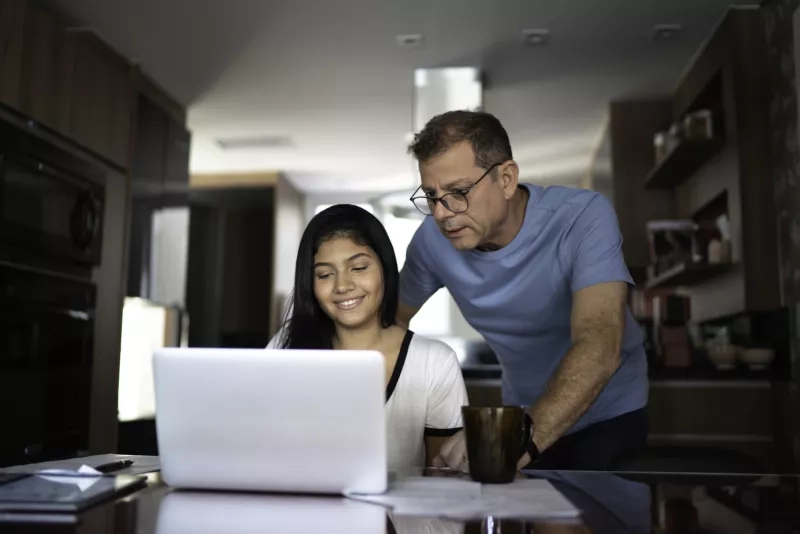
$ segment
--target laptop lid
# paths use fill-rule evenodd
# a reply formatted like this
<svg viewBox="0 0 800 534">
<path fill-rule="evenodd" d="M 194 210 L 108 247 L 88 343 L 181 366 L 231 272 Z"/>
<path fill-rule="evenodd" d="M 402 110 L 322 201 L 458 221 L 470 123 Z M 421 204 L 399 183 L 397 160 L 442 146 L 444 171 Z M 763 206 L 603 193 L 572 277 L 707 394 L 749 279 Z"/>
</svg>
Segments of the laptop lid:
<svg viewBox="0 0 800 534">
<path fill-rule="evenodd" d="M 165 482 L 175 487 L 310 493 L 382 493 L 387 483 L 387 453 L 384 402 L 384 364 L 382 354 L 372 351 L 228 349 L 214 348 L 165 348 L 154 351 L 154 379 L 156 403 L 156 424 L 162 473 Z"/>
</svg>

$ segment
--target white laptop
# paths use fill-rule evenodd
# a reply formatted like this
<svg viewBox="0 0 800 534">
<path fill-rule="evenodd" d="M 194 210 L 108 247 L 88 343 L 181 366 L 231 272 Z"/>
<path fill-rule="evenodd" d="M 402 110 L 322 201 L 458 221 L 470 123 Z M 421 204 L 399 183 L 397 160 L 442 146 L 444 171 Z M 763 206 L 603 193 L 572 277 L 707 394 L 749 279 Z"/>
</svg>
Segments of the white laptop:
<svg viewBox="0 0 800 534">
<path fill-rule="evenodd" d="M 384 363 L 381 353 L 368 351 L 163 348 L 153 352 L 157 434 L 162 476 L 167 484 L 177 488 L 336 494 L 354 493 L 371 494 L 385 492 L 387 485 L 387 451 L 384 406 Z"/>
<path fill-rule="evenodd" d="M 165 494 L 159 505 L 155 530 L 155 534 L 218 534 L 222 533 L 251 534 L 296 534 L 305 533 L 346 534 L 387 534 L 387 511 L 383 507 L 348 499 L 324 496 L 270 495 L 247 493 L 197 491 L 173 491 Z M 407 532 L 425 532 L 423 528 Z"/>
</svg>

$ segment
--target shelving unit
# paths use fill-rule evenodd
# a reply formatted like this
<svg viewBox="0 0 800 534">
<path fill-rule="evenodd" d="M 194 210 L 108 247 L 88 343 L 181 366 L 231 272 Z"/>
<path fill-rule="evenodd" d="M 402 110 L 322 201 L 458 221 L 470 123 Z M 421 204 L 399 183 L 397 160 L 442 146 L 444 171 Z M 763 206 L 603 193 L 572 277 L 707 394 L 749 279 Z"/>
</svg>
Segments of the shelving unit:
<svg viewBox="0 0 800 534">
<path fill-rule="evenodd" d="M 648 280 L 646 284 L 646 289 L 651 289 L 659 287 L 663 287 L 686 286 L 699 283 L 719 274 L 732 270 L 735 264 L 727 263 L 720 264 L 698 263 L 691 264 L 681 263 L 666 271 Z"/>
<path fill-rule="evenodd" d="M 707 162 L 720 152 L 725 145 L 725 140 L 721 138 L 712 138 L 710 139 L 700 139 L 683 141 L 668 152 L 662 160 L 652 169 L 645 179 L 645 188 L 650 189 L 671 189 L 679 185 L 689 178 Z"/>
</svg>

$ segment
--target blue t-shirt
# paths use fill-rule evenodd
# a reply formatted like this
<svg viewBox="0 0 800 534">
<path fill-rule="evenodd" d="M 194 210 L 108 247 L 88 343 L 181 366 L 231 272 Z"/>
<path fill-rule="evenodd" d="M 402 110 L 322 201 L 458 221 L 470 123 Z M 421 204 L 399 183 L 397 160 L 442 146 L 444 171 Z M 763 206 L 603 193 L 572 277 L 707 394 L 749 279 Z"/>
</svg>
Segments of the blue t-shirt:
<svg viewBox="0 0 800 534">
<path fill-rule="evenodd" d="M 559 186 L 543 187 L 525 184 L 530 194 L 522 229 L 508 245 L 496 251 L 456 250 L 440 232 L 432 218 L 427 218 L 416 232 L 408 248 L 400 282 L 400 301 L 417 308 L 442 286 L 447 288 L 467 321 L 491 346 L 503 368 L 503 403 L 510 405 L 531 406 L 543 393 L 548 381 L 571 346 L 570 319 L 573 293 L 588 286 L 613 281 L 633 283 L 621 250 L 622 239 L 614 209 L 605 197 L 592 191 Z M 621 352 L 621 364 L 595 402 L 569 432 L 644 407 L 648 396 L 647 362 L 643 344 L 643 334 L 628 308 Z"/>
</svg>

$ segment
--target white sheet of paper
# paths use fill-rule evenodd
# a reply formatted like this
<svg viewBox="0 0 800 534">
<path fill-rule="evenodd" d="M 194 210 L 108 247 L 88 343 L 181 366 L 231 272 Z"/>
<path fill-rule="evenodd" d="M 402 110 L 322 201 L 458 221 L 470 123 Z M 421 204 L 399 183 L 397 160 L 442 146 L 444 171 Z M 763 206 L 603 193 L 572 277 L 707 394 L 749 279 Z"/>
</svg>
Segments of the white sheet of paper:
<svg viewBox="0 0 800 534">
<path fill-rule="evenodd" d="M 390 507 L 395 515 L 460 519 L 482 518 L 487 517 L 529 519 L 568 519 L 580 517 L 580 511 L 545 479 L 517 479 L 512 484 L 484 485 L 461 479 L 426 477 L 414 477 L 399 480 L 391 484 L 387 492 L 381 495 L 347 495 L 353 499 Z"/>
<path fill-rule="evenodd" d="M 82 465 L 77 471 L 78 474 L 87 475 L 97 475 L 91 476 L 77 477 L 68 475 L 74 475 L 76 471 L 60 469 L 49 469 L 37 471 L 36 474 L 42 478 L 52 482 L 68 484 L 74 484 L 83 492 L 88 489 L 97 482 L 102 475 L 102 473 L 87 465 Z"/>
</svg>

